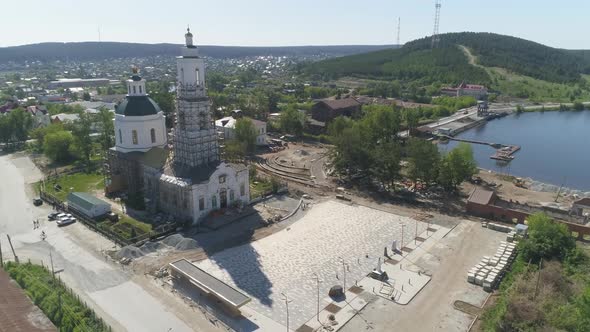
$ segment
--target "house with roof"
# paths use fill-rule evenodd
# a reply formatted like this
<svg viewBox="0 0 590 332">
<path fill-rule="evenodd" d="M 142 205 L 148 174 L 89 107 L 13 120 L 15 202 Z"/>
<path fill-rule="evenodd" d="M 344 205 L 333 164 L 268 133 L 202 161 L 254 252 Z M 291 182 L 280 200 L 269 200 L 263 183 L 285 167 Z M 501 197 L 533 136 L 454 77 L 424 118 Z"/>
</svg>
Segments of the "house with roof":
<svg viewBox="0 0 590 332">
<path fill-rule="evenodd" d="M 353 98 L 343 98 L 345 99 L 325 100 L 321 100 L 312 106 L 311 113 L 311 119 L 322 122 L 327 123 L 339 116 L 353 117 L 359 117 L 361 114 L 361 108 L 362 104 Z"/>
<path fill-rule="evenodd" d="M 69 209 L 73 209 L 78 212 L 90 218 L 94 218 L 105 215 L 111 211 L 111 205 L 108 203 L 88 193 L 80 192 L 71 192 L 67 197 L 67 203 Z"/>
<path fill-rule="evenodd" d="M 34 105 L 30 106 L 27 106 L 26 111 L 27 113 L 31 114 L 31 115 L 33 119 L 33 124 L 34 128 L 43 127 L 48 126 L 51 122 L 51 120 L 47 109 L 46 106 L 42 105 Z"/>
<path fill-rule="evenodd" d="M 64 124 L 65 123 L 71 123 L 79 120 L 80 117 L 79 114 L 71 113 L 61 113 L 53 116 L 51 116 L 51 123 L 60 123 Z"/>
<path fill-rule="evenodd" d="M 483 99 L 487 98 L 488 93 L 488 89 L 483 85 L 469 84 L 463 82 L 456 87 L 445 87 L 441 89 L 441 94 L 450 96 L 454 97 L 467 96 L 471 96 L 477 99 Z"/>
<path fill-rule="evenodd" d="M 580 216 L 588 217 L 590 214 L 590 197 L 586 197 L 578 200 L 573 203 L 572 208 L 571 210 L 573 214 Z"/>
<path fill-rule="evenodd" d="M 215 124 L 217 131 L 223 133 L 225 139 L 235 139 L 235 126 L 240 116 L 233 115 L 231 116 L 225 117 L 215 121 Z M 266 122 L 254 119 L 249 118 L 253 124 L 256 130 L 257 134 L 256 141 L 256 145 L 260 146 L 267 145 L 267 126 Z M 239 113 L 234 111 L 233 114 L 241 114 Z"/>
</svg>

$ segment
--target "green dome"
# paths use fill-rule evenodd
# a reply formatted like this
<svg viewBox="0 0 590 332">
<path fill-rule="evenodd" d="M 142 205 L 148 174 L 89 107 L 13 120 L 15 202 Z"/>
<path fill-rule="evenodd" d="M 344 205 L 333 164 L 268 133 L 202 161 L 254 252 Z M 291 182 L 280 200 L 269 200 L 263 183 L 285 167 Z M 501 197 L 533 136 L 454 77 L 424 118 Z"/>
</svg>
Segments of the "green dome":
<svg viewBox="0 0 590 332">
<path fill-rule="evenodd" d="M 127 96 L 116 108 L 116 114 L 127 116 L 141 116 L 154 115 L 158 114 L 161 110 L 159 106 L 150 98 L 147 96 Z"/>
</svg>

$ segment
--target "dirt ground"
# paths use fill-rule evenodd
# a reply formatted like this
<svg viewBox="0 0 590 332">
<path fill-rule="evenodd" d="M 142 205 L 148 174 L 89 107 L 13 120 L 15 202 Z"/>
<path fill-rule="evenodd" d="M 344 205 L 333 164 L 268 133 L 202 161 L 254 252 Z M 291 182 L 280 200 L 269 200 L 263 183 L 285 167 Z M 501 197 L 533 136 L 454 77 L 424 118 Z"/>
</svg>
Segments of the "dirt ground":
<svg viewBox="0 0 590 332">
<path fill-rule="evenodd" d="M 538 204 L 544 202 L 554 202 L 557 195 L 551 192 L 540 192 L 518 187 L 504 175 L 482 170 L 476 175 L 481 177 L 483 181 L 490 183 L 495 183 L 500 186 L 494 187 L 500 197 L 506 200 L 513 200 L 521 203 L 534 204 Z M 574 199 L 570 196 L 561 196 L 561 194 L 557 202 L 566 205 L 570 204 Z M 462 190 L 465 194 L 469 194 L 476 185 L 466 182 L 462 186 Z"/>
<path fill-rule="evenodd" d="M 465 331 L 471 323 L 474 317 L 457 310 L 452 305 L 457 300 L 464 301 L 477 307 L 483 304 L 488 295 L 481 287 L 468 283 L 466 279 L 467 271 L 485 255 L 490 255 L 496 250 L 501 240 L 505 237 L 504 233 L 497 232 L 481 227 L 480 223 L 467 220 L 463 220 L 426 254 L 414 262 L 433 275 L 429 284 L 406 306 L 396 304 L 379 297 L 369 297 L 370 303 L 356 316 L 343 327 L 340 331 L 349 332 L 366 330 L 370 326 L 372 331 L 391 331 L 393 326 L 400 331 Z"/>
</svg>

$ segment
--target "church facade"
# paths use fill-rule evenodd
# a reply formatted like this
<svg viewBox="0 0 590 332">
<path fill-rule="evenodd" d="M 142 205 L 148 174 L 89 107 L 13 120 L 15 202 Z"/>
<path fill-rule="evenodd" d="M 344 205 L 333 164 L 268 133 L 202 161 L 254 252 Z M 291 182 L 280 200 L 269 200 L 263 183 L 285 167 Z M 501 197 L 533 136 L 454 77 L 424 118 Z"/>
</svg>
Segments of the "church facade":
<svg viewBox="0 0 590 332">
<path fill-rule="evenodd" d="M 126 192 L 131 197 L 140 197 L 144 200 L 146 208 L 152 212 L 161 211 L 174 216 L 179 220 L 188 221 L 196 224 L 213 211 L 250 203 L 248 166 L 240 164 L 230 164 L 221 160 L 217 131 L 211 113 L 211 106 L 205 87 L 206 71 L 204 59 L 199 56 L 198 49 L 193 43 L 193 34 L 188 30 L 185 36 L 185 45 L 177 58 L 176 119 L 174 129 L 167 136 L 165 125 L 165 117 L 155 102 L 149 98 L 145 90 L 145 82 L 134 70 L 134 75 L 127 81 L 128 91 L 127 98 L 116 107 L 115 128 L 116 144 L 109 152 L 109 166 L 110 182 L 106 190 Z"/>
</svg>

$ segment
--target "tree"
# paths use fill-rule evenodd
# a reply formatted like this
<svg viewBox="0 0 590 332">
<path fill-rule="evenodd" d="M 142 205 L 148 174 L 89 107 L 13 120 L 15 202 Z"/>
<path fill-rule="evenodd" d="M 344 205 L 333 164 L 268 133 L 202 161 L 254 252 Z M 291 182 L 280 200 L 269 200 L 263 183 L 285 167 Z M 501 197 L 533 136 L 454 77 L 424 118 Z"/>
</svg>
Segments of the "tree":
<svg viewBox="0 0 590 332">
<path fill-rule="evenodd" d="M 241 118 L 236 121 L 234 131 L 235 129 L 235 139 L 243 144 L 245 149 L 245 153 L 254 153 L 256 146 L 256 141 L 258 134 L 256 128 L 251 120 L 247 118 Z"/>
<path fill-rule="evenodd" d="M 286 110 L 280 113 L 280 126 L 282 131 L 297 136 L 302 136 L 303 132 L 305 120 L 305 115 L 298 111 L 294 105 L 289 105 Z"/>
<path fill-rule="evenodd" d="M 446 155 L 442 157 L 439 168 L 438 181 L 442 186 L 449 190 L 454 189 L 464 181 L 470 179 L 477 171 L 477 166 L 473 156 L 473 152 L 471 147 L 469 144 L 462 142 L 455 148 Z"/>
<path fill-rule="evenodd" d="M 421 180 L 427 184 L 433 182 L 437 177 L 438 167 L 440 159 L 440 155 L 436 145 L 424 140 L 416 138 L 410 138 L 407 145 L 407 150 L 409 166 L 409 176 L 413 181 Z"/>
<path fill-rule="evenodd" d="M 44 154 L 54 161 L 61 162 L 71 159 L 71 152 L 70 152 L 74 139 L 73 135 L 67 131 L 64 130 L 60 131 L 54 132 L 45 136 L 44 143 Z"/>
<path fill-rule="evenodd" d="M 112 113 L 104 108 L 99 111 L 98 115 L 98 119 L 100 126 L 100 143 L 103 151 L 106 151 L 114 145 L 114 123 Z"/>
<path fill-rule="evenodd" d="M 12 135 L 11 138 L 18 142 L 25 141 L 28 137 L 28 133 L 31 128 L 33 124 L 33 120 L 31 115 L 20 108 L 18 108 L 11 111 L 8 115 L 8 121 Z"/>
<path fill-rule="evenodd" d="M 46 135 L 60 131 L 62 131 L 65 129 L 61 123 L 53 123 L 46 127 L 40 127 L 35 129 L 30 132 L 30 137 L 35 140 L 34 148 L 38 152 L 43 152 L 44 148 L 44 144 Z"/>
<path fill-rule="evenodd" d="M 344 129 L 340 135 L 333 138 L 334 144 L 334 148 L 332 152 L 332 158 L 334 165 L 337 170 L 346 172 L 350 177 L 357 171 L 367 175 L 370 168 L 373 163 L 372 158 L 373 154 L 369 140 L 367 136 L 367 132 L 363 126 L 356 121 L 353 126 Z"/>
<path fill-rule="evenodd" d="M 413 136 L 411 135 L 416 131 L 414 130 L 418 127 L 419 121 L 419 117 L 416 109 L 406 109 L 404 112 L 404 119 L 408 128 L 408 130 L 409 136 Z"/>
<path fill-rule="evenodd" d="M 373 165 L 371 168 L 371 174 L 383 184 L 394 188 L 394 182 L 400 178 L 400 172 L 401 168 L 400 164 L 401 158 L 401 149 L 398 143 L 391 142 L 379 145 L 373 152 L 372 158 L 373 160 Z"/>
<path fill-rule="evenodd" d="M 88 92 L 84 92 L 82 98 L 85 101 L 90 101 L 91 99 L 91 97 L 89 93 Z"/>
<path fill-rule="evenodd" d="M 72 129 L 72 133 L 75 138 L 74 144 L 73 148 L 88 166 L 92 152 L 92 139 L 90 136 L 91 132 L 91 128 L 93 124 L 93 120 L 90 115 L 86 113 L 81 113 L 79 120 L 73 123 Z"/>
<path fill-rule="evenodd" d="M 575 246 L 575 240 L 570 234 L 566 225 L 556 222 L 546 215 L 541 213 L 533 215 L 527 219 L 529 227 L 529 238 L 522 243 L 521 250 L 524 260 L 528 262 L 530 259 L 533 263 L 537 263 L 542 259 L 557 259 L 562 261 L 566 256 Z"/>
</svg>

